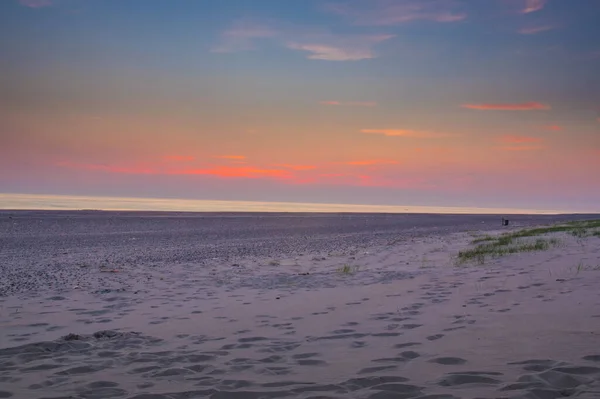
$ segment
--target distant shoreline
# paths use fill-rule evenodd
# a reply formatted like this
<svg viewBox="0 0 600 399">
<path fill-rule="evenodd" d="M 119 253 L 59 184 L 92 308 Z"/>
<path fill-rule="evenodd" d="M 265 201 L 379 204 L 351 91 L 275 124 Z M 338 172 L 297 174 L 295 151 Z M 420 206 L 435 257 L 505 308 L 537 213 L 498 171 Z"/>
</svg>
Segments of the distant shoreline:
<svg viewBox="0 0 600 399">
<path fill-rule="evenodd" d="M 600 213 L 476 213 L 430 213 L 400 212 L 396 213 L 390 212 L 324 212 L 264 211 L 184 211 L 144 210 L 112 209 L 105 210 L 101 209 L 0 209 L 0 215 L 21 216 L 34 214 L 47 215 L 74 214 L 83 216 L 97 214 L 137 217 L 174 217 L 178 216 L 185 217 L 300 217 L 313 217 L 346 216 L 351 217 L 396 216 L 462 216 L 466 217 L 473 216 L 505 218 L 509 219 L 521 217 L 557 217 L 573 219 L 582 218 L 600 217 Z"/>
<path fill-rule="evenodd" d="M 597 214 L 598 212 L 587 211 L 504 208 L 496 208 L 445 206 L 383 205 L 372 205 L 288 202 L 235 201 L 213 200 L 178 199 L 141 198 L 84 196 L 26 194 L 0 194 L 0 210 L 9 211 L 48 211 L 52 210 L 60 211 L 98 212 L 115 211 L 119 212 L 130 211 L 157 212 L 191 212 L 214 213 L 224 212 L 231 213 L 311 213 L 344 214 L 348 213 L 357 214 L 435 214 L 488 215 L 570 215 Z"/>
</svg>

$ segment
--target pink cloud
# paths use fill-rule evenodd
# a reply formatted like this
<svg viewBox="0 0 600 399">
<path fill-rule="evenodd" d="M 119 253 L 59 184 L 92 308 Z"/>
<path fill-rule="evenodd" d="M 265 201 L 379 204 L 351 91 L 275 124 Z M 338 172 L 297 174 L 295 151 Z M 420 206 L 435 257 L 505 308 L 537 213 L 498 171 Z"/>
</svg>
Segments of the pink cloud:
<svg viewBox="0 0 600 399">
<path fill-rule="evenodd" d="M 340 15 L 349 19 L 358 25 L 385 26 L 396 25 L 413 21 L 422 20 L 440 22 L 456 22 L 466 19 L 466 14 L 458 10 L 455 2 L 446 0 L 354 0 L 344 3 L 337 3 L 325 5 L 325 9 L 330 12 Z"/>
<path fill-rule="evenodd" d="M 323 35 L 318 35 L 313 38 L 309 36 L 303 39 L 295 39 L 287 41 L 286 47 L 293 50 L 308 52 L 308 59 L 316 60 L 337 61 L 356 61 L 377 58 L 372 48 L 377 44 L 395 37 L 394 35 L 352 35 L 345 36 Z"/>
<path fill-rule="evenodd" d="M 360 132 L 367 134 L 377 134 L 392 137 L 422 138 L 440 138 L 456 136 L 456 135 L 445 133 L 432 132 L 424 131 L 408 130 L 396 129 L 364 129 Z"/>
<path fill-rule="evenodd" d="M 330 101 L 322 101 L 319 103 L 323 105 L 336 106 L 349 106 L 368 107 L 374 107 L 378 105 L 377 102 L 350 102 Z"/>
<path fill-rule="evenodd" d="M 227 53 L 239 51 L 253 50 L 255 47 L 255 41 L 261 39 L 266 39 L 276 37 L 279 33 L 278 31 L 266 25 L 256 22 L 248 20 L 240 20 L 233 24 L 229 29 L 222 33 L 221 38 L 221 42 L 211 50 L 214 52 L 223 53 Z"/>
<path fill-rule="evenodd" d="M 540 143 L 544 141 L 542 138 L 523 136 L 506 135 L 501 137 L 498 140 L 504 143 L 514 144 L 533 143 Z"/>
<path fill-rule="evenodd" d="M 378 44 L 396 36 L 385 34 L 335 34 L 313 29 L 278 24 L 274 26 L 272 22 L 267 23 L 245 19 L 238 21 L 222 33 L 219 44 L 213 48 L 211 52 L 226 53 L 254 50 L 260 42 L 266 40 L 292 50 L 308 53 L 307 58 L 313 60 L 342 61 L 353 61 L 376 58 L 374 47 Z"/>
<path fill-rule="evenodd" d="M 520 11 L 524 14 L 535 12 L 542 10 L 545 6 L 547 2 L 547 0 L 525 0 L 524 8 Z"/>
<path fill-rule="evenodd" d="M 542 110 L 546 110 L 551 109 L 551 106 L 544 104 L 536 102 L 528 102 L 524 103 L 500 103 L 492 104 L 488 103 L 480 104 L 463 104 L 462 107 L 464 108 L 476 110 L 486 110 L 513 111 L 523 111 Z"/>
<path fill-rule="evenodd" d="M 344 163 L 347 165 L 354 166 L 366 166 L 387 165 L 395 165 L 399 164 L 399 162 L 392 160 L 366 160 L 362 161 L 352 161 Z"/>
<path fill-rule="evenodd" d="M 563 129 L 563 127 L 558 125 L 547 125 L 542 127 L 545 128 L 543 129 L 550 131 L 562 131 Z"/>
<path fill-rule="evenodd" d="M 122 174 L 153 175 L 205 175 L 226 178 L 263 178 L 290 179 L 294 177 L 289 171 L 280 169 L 261 168 L 246 166 L 241 167 L 219 166 L 213 166 L 205 168 L 189 169 L 172 169 L 168 168 L 164 169 L 140 166 L 122 166 L 98 164 L 92 164 L 78 163 L 67 161 L 57 162 L 57 166 L 74 169 Z"/>
<path fill-rule="evenodd" d="M 19 0 L 20 4 L 26 7 L 33 8 L 40 8 L 52 6 L 53 4 L 51 0 Z"/>
<path fill-rule="evenodd" d="M 518 33 L 526 35 L 530 35 L 539 33 L 551 30 L 556 28 L 554 26 L 546 25 L 544 26 L 536 26 L 521 28 L 518 32 Z"/>
<path fill-rule="evenodd" d="M 545 147 L 539 146 L 508 146 L 504 147 L 499 147 L 500 150 L 507 151 L 535 151 L 543 149 Z"/>
<path fill-rule="evenodd" d="M 276 166 L 289 169 L 296 171 L 303 171 L 312 170 L 316 169 L 316 166 L 310 165 L 302 165 L 284 164 L 280 164 L 278 165 L 274 165 Z"/>
<path fill-rule="evenodd" d="M 278 169 L 268 169 L 249 167 L 231 167 L 223 166 L 221 167 L 216 167 L 204 169 L 194 169 L 174 171 L 167 173 L 173 175 L 210 175 L 225 178 L 267 178 L 286 179 L 293 178 L 289 171 Z"/>
</svg>

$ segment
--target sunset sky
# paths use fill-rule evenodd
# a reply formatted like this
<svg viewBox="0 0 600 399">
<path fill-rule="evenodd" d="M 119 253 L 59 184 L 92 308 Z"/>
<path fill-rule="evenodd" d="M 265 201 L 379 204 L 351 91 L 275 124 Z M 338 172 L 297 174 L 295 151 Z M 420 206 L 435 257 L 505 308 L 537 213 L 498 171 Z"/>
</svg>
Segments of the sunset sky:
<svg viewBox="0 0 600 399">
<path fill-rule="evenodd" d="M 503 207 L 600 212 L 600 0 L 1 0 L 0 5 L 0 193 L 49 194 L 223 200 L 400 205 Z"/>
</svg>

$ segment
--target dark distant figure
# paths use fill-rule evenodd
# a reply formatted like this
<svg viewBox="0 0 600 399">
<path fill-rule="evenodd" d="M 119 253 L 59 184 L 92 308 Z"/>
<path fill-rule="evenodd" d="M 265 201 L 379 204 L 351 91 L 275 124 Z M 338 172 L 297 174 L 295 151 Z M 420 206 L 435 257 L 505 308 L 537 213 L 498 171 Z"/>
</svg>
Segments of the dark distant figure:
<svg viewBox="0 0 600 399">
<path fill-rule="evenodd" d="M 509 224 L 509 220 L 504 218 L 502 218 L 502 225 L 504 226 L 508 226 Z"/>
</svg>

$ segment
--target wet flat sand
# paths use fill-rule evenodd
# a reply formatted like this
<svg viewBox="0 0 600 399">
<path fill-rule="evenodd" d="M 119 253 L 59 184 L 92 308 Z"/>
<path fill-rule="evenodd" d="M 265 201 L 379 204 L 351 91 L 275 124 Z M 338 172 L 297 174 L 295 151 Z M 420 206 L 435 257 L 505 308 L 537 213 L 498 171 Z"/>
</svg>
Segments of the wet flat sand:
<svg viewBox="0 0 600 399">
<path fill-rule="evenodd" d="M 1 212 L 0 225 L 0 397 L 27 398 L 432 398 L 600 398 L 600 238 L 559 234 L 560 246 L 543 252 L 520 254 L 487 261 L 484 265 L 456 266 L 456 254 L 480 234 L 501 234 L 497 216 L 369 215 L 218 215 L 13 212 Z M 577 218 L 573 216 L 516 216 L 510 229 Z"/>
</svg>

